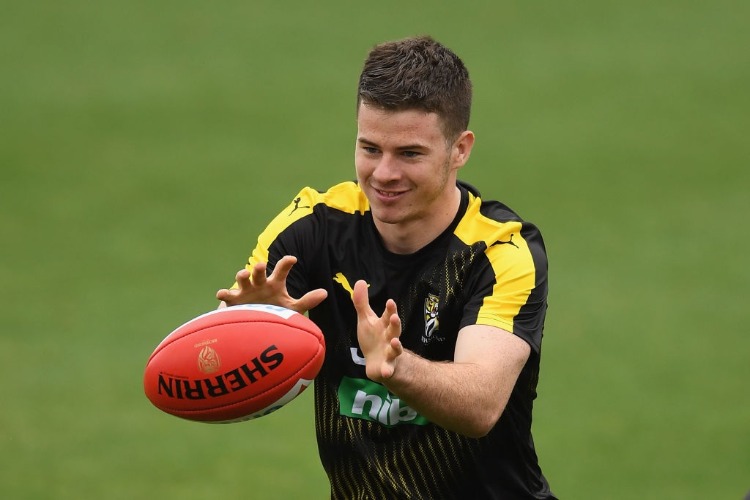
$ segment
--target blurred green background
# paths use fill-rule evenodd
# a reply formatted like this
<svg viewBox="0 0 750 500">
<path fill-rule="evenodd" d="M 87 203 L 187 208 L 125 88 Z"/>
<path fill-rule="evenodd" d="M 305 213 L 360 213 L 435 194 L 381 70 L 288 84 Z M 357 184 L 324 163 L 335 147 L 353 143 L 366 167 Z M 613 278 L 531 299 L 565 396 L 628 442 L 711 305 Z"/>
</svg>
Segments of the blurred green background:
<svg viewBox="0 0 750 500">
<path fill-rule="evenodd" d="M 375 42 L 430 33 L 464 58 L 476 86 L 472 126 L 479 140 L 461 178 L 478 185 L 485 197 L 503 200 L 544 230 L 551 264 L 551 296 L 534 430 L 541 462 L 555 492 L 564 499 L 741 499 L 750 488 L 750 335 L 748 329 L 750 178 L 750 57 L 749 3 L 737 1 L 521 2 L 343 2 L 51 1 L 5 2 L 0 20 L 0 331 L 0 497 L 8 499 L 135 499 L 326 498 L 328 489 L 314 443 L 310 391 L 276 414 L 253 422 L 221 426 L 190 423 L 159 412 L 144 397 L 140 381 L 146 358 L 162 337 L 184 321 L 215 306 L 214 291 L 231 283 L 265 223 L 304 185 L 322 188 L 353 177 L 355 87 L 362 60 Z"/>
</svg>

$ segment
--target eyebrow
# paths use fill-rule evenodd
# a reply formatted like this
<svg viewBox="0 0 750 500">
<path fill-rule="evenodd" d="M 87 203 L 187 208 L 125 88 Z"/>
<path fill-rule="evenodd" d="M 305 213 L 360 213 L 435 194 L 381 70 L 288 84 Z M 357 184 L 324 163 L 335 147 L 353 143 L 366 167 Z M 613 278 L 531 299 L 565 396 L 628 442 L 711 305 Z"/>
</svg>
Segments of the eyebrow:
<svg viewBox="0 0 750 500">
<path fill-rule="evenodd" d="M 400 151 L 420 149 L 419 150 L 427 151 L 429 148 L 421 144 L 411 144 L 397 147 L 396 149 Z M 380 148 L 378 144 L 374 142 L 362 137 L 358 137 L 356 142 L 363 144 Z"/>
<path fill-rule="evenodd" d="M 357 140 L 357 142 L 373 146 L 377 146 L 377 144 L 367 139 L 362 137 L 358 137 Z"/>
</svg>

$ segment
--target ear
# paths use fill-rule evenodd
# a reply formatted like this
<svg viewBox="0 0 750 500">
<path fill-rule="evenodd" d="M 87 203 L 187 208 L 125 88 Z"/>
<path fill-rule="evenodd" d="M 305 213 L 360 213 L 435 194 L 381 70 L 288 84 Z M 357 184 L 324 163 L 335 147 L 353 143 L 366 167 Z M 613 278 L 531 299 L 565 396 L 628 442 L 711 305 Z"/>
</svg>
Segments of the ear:
<svg viewBox="0 0 750 500">
<path fill-rule="evenodd" d="M 453 164 L 455 168 L 460 168 L 468 162 L 475 140 L 474 132 L 467 130 L 462 132 L 454 143 L 452 150 L 453 160 Z"/>
</svg>

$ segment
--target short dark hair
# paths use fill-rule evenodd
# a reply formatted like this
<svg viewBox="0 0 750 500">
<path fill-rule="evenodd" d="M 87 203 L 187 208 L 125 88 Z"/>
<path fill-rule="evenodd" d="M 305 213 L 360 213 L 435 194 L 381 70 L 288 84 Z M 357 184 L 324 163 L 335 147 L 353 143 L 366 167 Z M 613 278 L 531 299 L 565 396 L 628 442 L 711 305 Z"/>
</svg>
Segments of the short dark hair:
<svg viewBox="0 0 750 500">
<path fill-rule="evenodd" d="M 399 110 L 416 109 L 436 113 L 441 119 L 445 136 L 451 141 L 468 128 L 471 108 L 472 86 L 468 71 L 460 58 L 449 49 L 427 35 L 378 44 L 369 52 L 359 79 L 357 109 L 362 103 L 388 110 Z"/>
</svg>

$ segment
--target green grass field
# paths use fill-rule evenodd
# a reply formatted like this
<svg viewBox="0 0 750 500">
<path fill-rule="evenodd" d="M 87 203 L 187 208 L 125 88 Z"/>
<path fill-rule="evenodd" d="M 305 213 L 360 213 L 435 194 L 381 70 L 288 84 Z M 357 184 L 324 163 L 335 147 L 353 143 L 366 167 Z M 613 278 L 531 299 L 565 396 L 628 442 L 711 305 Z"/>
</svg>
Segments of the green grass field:
<svg viewBox="0 0 750 500">
<path fill-rule="evenodd" d="M 257 232 L 304 184 L 322 188 L 353 176 L 355 85 L 362 61 L 373 43 L 428 32 L 457 51 L 468 65 L 476 87 L 472 129 L 479 140 L 462 178 L 479 186 L 486 197 L 501 199 L 543 228 L 551 263 L 551 297 L 534 431 L 543 468 L 557 494 L 565 499 L 741 499 L 750 489 L 750 268 L 746 260 L 750 206 L 750 65 L 749 4 L 737 1 L 525 2 L 324 2 L 50 2 L 5 4 L 0 19 L 0 375 L 0 497 L 6 499 L 133 499 L 325 498 L 329 490 L 315 448 L 310 391 L 270 418 L 218 427 L 183 421 L 156 411 L 144 397 L 140 381 L 147 356 L 164 335 L 186 320 L 215 306 L 214 291 L 229 284 L 254 244 Z"/>
</svg>

